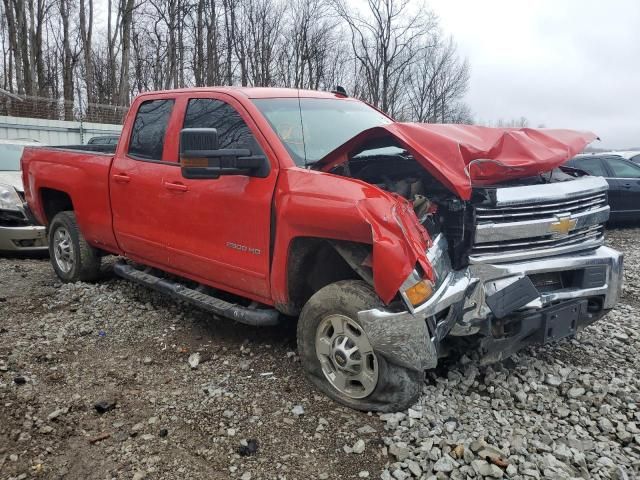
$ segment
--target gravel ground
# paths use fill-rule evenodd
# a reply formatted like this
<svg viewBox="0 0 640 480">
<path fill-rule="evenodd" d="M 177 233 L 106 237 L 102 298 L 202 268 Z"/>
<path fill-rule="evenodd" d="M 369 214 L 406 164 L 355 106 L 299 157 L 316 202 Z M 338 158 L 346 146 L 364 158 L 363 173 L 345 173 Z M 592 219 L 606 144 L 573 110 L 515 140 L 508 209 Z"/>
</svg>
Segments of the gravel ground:
<svg viewBox="0 0 640 480">
<path fill-rule="evenodd" d="M 640 254 L 635 247 L 640 234 L 638 229 L 611 230 L 608 242 L 625 253 L 626 281 L 622 303 L 609 316 L 572 339 L 551 347 L 530 348 L 498 365 L 476 368 L 472 351 L 428 376 L 422 399 L 408 412 L 378 416 L 357 412 L 338 406 L 314 391 L 304 379 L 295 349 L 294 328 L 260 329 L 211 319 L 207 314 L 106 274 L 100 283 L 60 285 L 46 259 L 0 258 L 0 479 L 47 478 L 92 479 L 303 479 L 380 478 L 384 479 L 549 478 L 633 478 L 640 473 L 640 381 L 638 377 L 640 336 L 635 326 L 640 308 Z"/>
</svg>

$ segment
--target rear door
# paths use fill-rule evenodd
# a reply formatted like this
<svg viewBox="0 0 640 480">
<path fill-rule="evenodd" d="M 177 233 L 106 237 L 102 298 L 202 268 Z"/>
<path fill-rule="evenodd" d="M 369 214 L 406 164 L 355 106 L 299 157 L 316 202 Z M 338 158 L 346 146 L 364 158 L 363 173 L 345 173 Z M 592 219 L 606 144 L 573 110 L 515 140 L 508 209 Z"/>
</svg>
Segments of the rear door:
<svg viewBox="0 0 640 480">
<path fill-rule="evenodd" d="M 187 276 L 231 292 L 243 294 L 257 300 L 268 302 L 270 297 L 269 282 L 269 269 L 271 222 L 271 207 L 277 175 L 277 162 L 268 144 L 249 115 L 237 101 L 223 94 L 206 93 L 181 98 L 181 111 L 184 107 L 183 123 L 180 128 L 217 128 L 220 149 L 249 148 L 253 155 L 266 155 L 271 164 L 269 176 L 262 178 L 241 175 L 223 176 L 216 179 L 184 179 L 179 169 L 166 171 L 164 182 L 169 185 L 184 185 L 183 190 L 174 192 L 170 205 L 173 220 L 164 226 L 171 263 Z"/>
<path fill-rule="evenodd" d="M 626 217 L 631 218 L 636 217 L 640 210 L 640 166 L 635 164 L 620 157 L 607 157 L 604 159 L 610 174 L 608 180 L 611 186 L 610 193 L 610 198 L 615 204 L 615 210 L 617 210 Z"/>
<path fill-rule="evenodd" d="M 171 145 L 166 134 L 175 110 L 175 98 L 162 98 L 140 102 L 128 139 L 123 136 L 124 145 L 119 148 L 110 171 L 110 190 L 113 218 L 113 228 L 120 248 L 131 258 L 160 267 L 167 265 L 168 261 L 166 248 L 165 235 L 167 224 L 175 214 L 169 209 L 173 197 L 172 192 L 165 188 L 162 181 L 165 176 L 179 172 L 179 165 L 175 156 L 169 162 L 167 145 Z"/>
</svg>

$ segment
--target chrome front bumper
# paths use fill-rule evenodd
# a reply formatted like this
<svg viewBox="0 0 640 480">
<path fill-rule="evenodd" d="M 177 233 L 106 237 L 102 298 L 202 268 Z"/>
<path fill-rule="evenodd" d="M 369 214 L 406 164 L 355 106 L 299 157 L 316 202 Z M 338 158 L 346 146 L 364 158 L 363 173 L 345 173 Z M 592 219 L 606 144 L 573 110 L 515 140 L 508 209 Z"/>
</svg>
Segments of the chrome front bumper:
<svg viewBox="0 0 640 480">
<path fill-rule="evenodd" d="M 21 252 L 39 252 L 46 251 L 48 247 L 45 226 L 30 226 L 10 227 L 0 226 L 0 251 Z"/>
<path fill-rule="evenodd" d="M 516 281 L 528 275 L 552 272 L 578 271 L 587 267 L 601 266 L 606 269 L 604 285 L 594 288 L 564 288 L 542 294 L 518 310 L 538 310 L 557 302 L 598 297 L 603 299 L 602 310 L 606 312 L 615 306 L 619 298 L 622 286 L 623 264 L 623 254 L 608 247 L 603 246 L 593 250 L 540 259 L 504 264 L 472 264 L 463 270 L 450 272 L 430 299 L 413 311 L 393 312 L 381 309 L 375 309 L 359 312 L 359 318 L 375 349 L 402 366 L 419 370 L 434 368 L 437 363 L 437 343 L 448 334 L 459 336 L 477 334 L 494 316 L 486 301 L 488 297 Z M 449 308 L 447 316 L 436 324 L 435 317 Z"/>
</svg>

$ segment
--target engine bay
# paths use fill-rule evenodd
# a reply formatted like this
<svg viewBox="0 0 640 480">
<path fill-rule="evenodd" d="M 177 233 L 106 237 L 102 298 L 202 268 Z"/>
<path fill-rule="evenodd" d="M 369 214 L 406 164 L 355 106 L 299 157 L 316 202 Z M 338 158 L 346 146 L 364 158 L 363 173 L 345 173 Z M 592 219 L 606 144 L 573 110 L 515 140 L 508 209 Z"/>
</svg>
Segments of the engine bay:
<svg viewBox="0 0 640 480">
<path fill-rule="evenodd" d="M 436 233 L 440 222 L 436 218 L 439 205 L 449 199 L 456 198 L 454 194 L 445 188 L 405 151 L 395 147 L 388 147 L 381 149 L 365 152 L 356 156 L 334 168 L 331 173 L 361 180 L 389 192 L 394 193 L 412 202 L 417 217 L 432 235 Z"/>
<path fill-rule="evenodd" d="M 329 173 L 361 180 L 384 190 L 398 195 L 410 201 L 418 219 L 433 239 L 441 232 L 447 238 L 452 266 L 459 269 L 468 263 L 468 255 L 472 247 L 476 221 L 475 216 L 475 206 L 491 203 L 497 188 L 543 184 L 570 181 L 583 175 L 580 171 L 569 168 L 559 167 L 539 175 L 512 180 L 498 184 L 473 188 L 472 198 L 468 201 L 461 200 L 455 193 L 445 187 L 411 156 L 407 151 L 395 146 L 387 146 L 359 153 L 333 168 Z"/>
</svg>

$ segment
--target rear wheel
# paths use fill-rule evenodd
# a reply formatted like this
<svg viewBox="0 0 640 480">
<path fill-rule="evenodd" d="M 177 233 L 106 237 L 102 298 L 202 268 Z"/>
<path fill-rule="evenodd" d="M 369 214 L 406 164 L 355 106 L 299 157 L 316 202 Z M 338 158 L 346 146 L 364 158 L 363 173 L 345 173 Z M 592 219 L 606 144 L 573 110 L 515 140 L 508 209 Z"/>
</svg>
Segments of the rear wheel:
<svg viewBox="0 0 640 480">
<path fill-rule="evenodd" d="M 415 403 L 421 391 L 423 374 L 393 364 L 376 352 L 358 319 L 358 312 L 381 306 L 381 302 L 369 285 L 362 281 L 348 280 L 328 285 L 312 296 L 303 309 L 298 322 L 297 336 L 299 351 L 307 377 L 322 391 L 336 401 L 358 410 L 383 412 L 403 410 Z"/>
<path fill-rule="evenodd" d="M 100 267 L 100 258 L 99 251 L 88 244 L 80 231 L 73 211 L 64 211 L 57 214 L 53 219 L 49 227 L 49 251 L 52 264 L 57 275 L 63 282 L 92 281 L 99 277 Z"/>
</svg>

